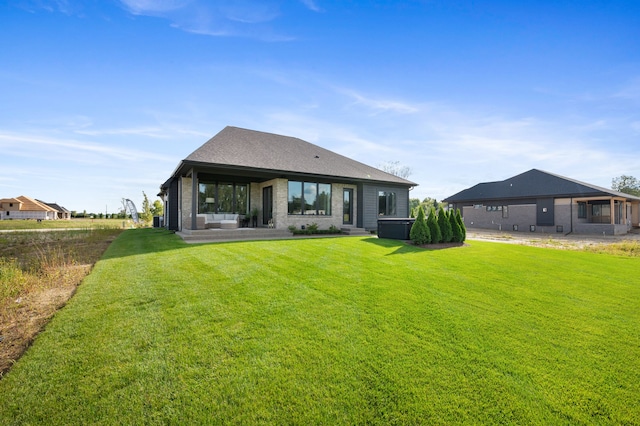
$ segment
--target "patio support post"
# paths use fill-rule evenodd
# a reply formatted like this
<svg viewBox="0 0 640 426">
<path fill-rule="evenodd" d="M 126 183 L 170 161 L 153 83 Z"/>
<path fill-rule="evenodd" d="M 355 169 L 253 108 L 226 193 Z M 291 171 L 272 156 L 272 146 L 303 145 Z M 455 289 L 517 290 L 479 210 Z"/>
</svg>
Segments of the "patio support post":
<svg viewBox="0 0 640 426">
<path fill-rule="evenodd" d="M 197 230 L 197 225 L 198 191 L 198 180 L 197 171 L 193 169 L 192 174 L 192 191 L 191 222 L 191 230 Z"/>
<path fill-rule="evenodd" d="M 611 198 L 610 201 L 610 206 L 611 212 L 610 223 L 611 225 L 615 225 L 615 202 L 613 198 Z"/>
</svg>

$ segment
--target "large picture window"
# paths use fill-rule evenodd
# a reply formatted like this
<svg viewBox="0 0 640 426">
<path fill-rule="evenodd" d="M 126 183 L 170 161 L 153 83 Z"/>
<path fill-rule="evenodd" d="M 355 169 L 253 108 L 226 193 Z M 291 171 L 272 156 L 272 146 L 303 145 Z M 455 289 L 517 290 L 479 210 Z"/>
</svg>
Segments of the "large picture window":
<svg viewBox="0 0 640 426">
<path fill-rule="evenodd" d="M 199 183 L 198 206 L 198 213 L 229 213 L 248 214 L 248 185 L 242 184 L 218 182 L 206 183 Z"/>
<path fill-rule="evenodd" d="M 378 216 L 396 216 L 396 193 L 394 192 L 379 191 L 378 200 L 379 207 L 378 210 Z"/>
<path fill-rule="evenodd" d="M 327 184 L 310 182 L 288 181 L 288 215 L 331 215 L 331 185 Z"/>
</svg>

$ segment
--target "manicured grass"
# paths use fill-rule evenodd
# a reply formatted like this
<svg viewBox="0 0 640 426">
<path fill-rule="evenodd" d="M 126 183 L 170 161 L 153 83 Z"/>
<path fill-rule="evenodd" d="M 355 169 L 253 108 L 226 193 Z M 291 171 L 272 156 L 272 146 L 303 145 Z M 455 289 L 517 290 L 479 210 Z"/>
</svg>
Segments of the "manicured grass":
<svg viewBox="0 0 640 426">
<path fill-rule="evenodd" d="M 638 258 L 470 241 L 468 247 L 429 251 L 374 237 L 243 242 L 189 246 L 161 229 L 127 230 L 115 241 L 69 302 L 0 384 L 0 424 L 439 424 L 465 423 L 486 424 L 640 424 L 640 262 Z"/>
</svg>

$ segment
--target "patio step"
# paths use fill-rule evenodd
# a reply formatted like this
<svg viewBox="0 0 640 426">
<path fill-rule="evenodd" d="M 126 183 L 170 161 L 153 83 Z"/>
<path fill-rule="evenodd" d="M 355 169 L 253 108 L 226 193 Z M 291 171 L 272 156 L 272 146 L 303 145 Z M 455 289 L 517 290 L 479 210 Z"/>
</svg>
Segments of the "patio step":
<svg viewBox="0 0 640 426">
<path fill-rule="evenodd" d="M 369 236 L 372 234 L 363 228 L 344 226 L 346 227 L 341 227 L 341 229 L 342 233 L 347 235 L 354 236 Z"/>
</svg>

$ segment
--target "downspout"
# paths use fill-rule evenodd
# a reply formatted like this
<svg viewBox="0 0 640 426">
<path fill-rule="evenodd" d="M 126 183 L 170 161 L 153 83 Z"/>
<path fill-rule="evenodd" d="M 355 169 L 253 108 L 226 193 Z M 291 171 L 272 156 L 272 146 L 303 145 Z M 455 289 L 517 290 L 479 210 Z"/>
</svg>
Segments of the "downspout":
<svg viewBox="0 0 640 426">
<path fill-rule="evenodd" d="M 571 197 L 570 200 L 570 231 L 564 235 L 566 236 L 572 233 L 573 231 L 573 197 Z"/>
</svg>

